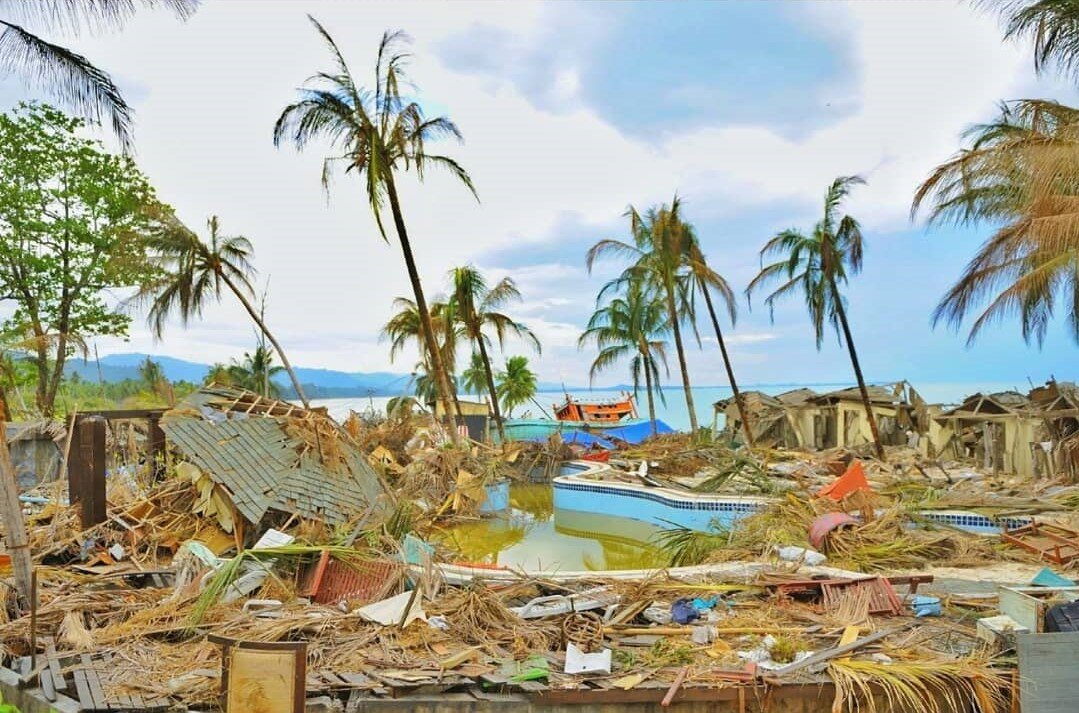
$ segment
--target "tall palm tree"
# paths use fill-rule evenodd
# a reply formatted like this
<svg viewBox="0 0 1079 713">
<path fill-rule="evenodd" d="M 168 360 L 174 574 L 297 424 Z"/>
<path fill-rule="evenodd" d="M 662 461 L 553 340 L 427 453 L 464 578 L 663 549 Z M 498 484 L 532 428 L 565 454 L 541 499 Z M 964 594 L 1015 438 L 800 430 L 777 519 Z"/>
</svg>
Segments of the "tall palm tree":
<svg viewBox="0 0 1079 713">
<path fill-rule="evenodd" d="M 210 366 L 203 380 L 204 385 L 210 385 L 229 386 L 234 385 L 233 378 L 228 365 L 218 362 Z"/>
<path fill-rule="evenodd" d="M 148 320 L 156 337 L 162 336 L 167 319 L 175 312 L 185 326 L 193 318 L 199 317 L 209 301 L 220 301 L 224 287 L 232 292 L 247 312 L 259 330 L 273 346 L 281 360 L 304 407 L 310 407 L 306 395 L 281 345 L 272 334 L 251 299 L 253 291 L 250 279 L 256 271 L 250 261 L 254 250 L 249 240 L 242 236 L 224 236 L 220 234 L 218 218 L 213 215 L 208 221 L 208 241 L 204 241 L 176 219 L 167 220 L 163 227 L 146 241 L 148 248 L 159 264 L 163 277 L 144 286 L 135 299 L 150 303 Z"/>
<path fill-rule="evenodd" d="M 779 299 L 801 289 L 815 333 L 817 349 L 822 346 L 826 321 L 842 334 L 849 353 L 878 458 L 884 459 L 884 451 L 855 347 L 839 285 L 847 282 L 848 274 L 856 274 L 861 270 L 863 258 L 863 239 L 859 223 L 849 215 L 839 215 L 840 206 L 853 187 L 866 183 L 859 175 L 836 178 L 826 191 L 823 216 L 808 235 L 795 229 L 783 230 L 767 242 L 760 252 L 763 267 L 746 289 L 747 298 L 767 284 L 778 281 L 783 283 L 766 297 L 765 302 L 771 310 Z M 765 266 L 764 261 L 772 256 L 779 259 Z"/>
<path fill-rule="evenodd" d="M 450 274 L 453 289 L 450 301 L 453 308 L 454 318 L 462 325 L 464 333 L 478 351 L 482 362 L 494 417 L 502 444 L 506 441 L 488 349 L 491 341 L 486 331 L 493 331 L 497 338 L 499 347 L 503 349 L 506 333 L 511 333 L 532 343 L 538 354 L 541 350 L 541 345 L 533 332 L 524 325 L 497 310 L 511 300 L 520 300 L 520 293 L 512 279 L 504 278 L 493 287 L 489 287 L 483 275 L 472 264 L 453 269 Z"/>
<path fill-rule="evenodd" d="M 85 57 L 63 46 L 48 41 L 27 26 L 76 34 L 89 30 L 119 28 L 138 10 L 138 6 L 167 8 L 183 20 L 189 17 L 199 5 L 199 0 L 144 0 L 134 1 L 70 0 L 12 0 L 3 4 L 2 11 L 5 17 L 0 18 L 0 70 L 7 74 L 14 74 L 38 85 L 67 109 L 99 124 L 105 118 L 125 149 L 131 146 L 132 112 L 112 78 Z"/>
<path fill-rule="evenodd" d="M 387 31 L 380 42 L 372 85 L 366 88 L 358 84 L 337 45 L 327 31 L 313 18 L 309 18 L 331 53 L 336 67 L 330 72 L 320 72 L 308 81 L 298 101 L 285 108 L 274 126 L 274 145 L 290 139 L 301 150 L 318 137 L 327 139 L 336 151 L 324 161 L 323 184 L 327 187 L 334 165 L 343 165 L 346 173 L 351 171 L 364 176 L 367 200 L 383 240 L 389 240 L 383 223 L 384 205 L 388 201 L 398 239 L 401 246 L 419 317 L 422 337 L 447 415 L 453 413 L 454 399 L 448 371 L 442 361 L 404 219 L 396 184 L 398 172 L 414 168 L 421 182 L 428 167 L 446 168 L 475 195 L 475 189 L 468 173 L 452 158 L 427 152 L 427 141 L 445 137 L 461 139 L 460 130 L 446 117 L 427 118 L 419 104 L 401 97 L 401 85 L 409 85 L 403 69 L 408 57 L 400 48 L 409 40 L 404 33 Z"/>
<path fill-rule="evenodd" d="M 516 407 L 534 399 L 537 389 L 537 378 L 534 372 L 528 367 L 528 359 L 523 356 L 513 356 L 508 359 L 504 370 L 498 373 L 496 381 L 496 391 L 507 414 L 511 414 Z"/>
<path fill-rule="evenodd" d="M 641 280 L 627 282 L 625 294 L 611 299 L 602 307 L 598 305 L 577 343 L 580 348 L 593 341 L 599 350 L 590 370 L 590 379 L 629 356 L 635 395 L 639 392 L 641 377 L 643 373 L 649 414 L 654 436 L 657 432 L 654 393 L 664 399 L 660 385 L 659 363 L 669 375 L 666 358 L 666 343 L 663 337 L 671 331 L 665 304 L 661 296 L 647 290 Z"/>
<path fill-rule="evenodd" d="M 681 325 L 685 322 L 693 327 L 695 310 L 688 278 L 688 266 L 696 241 L 693 231 L 681 218 L 681 201 L 676 195 L 671 204 L 651 208 L 643 215 L 631 206 L 626 214 L 630 219 L 632 243 L 610 239 L 600 240 L 588 252 L 585 261 L 590 272 L 599 256 L 610 254 L 630 258 L 633 262 L 620 278 L 609 284 L 609 289 L 629 280 L 645 280 L 664 298 L 668 317 L 675 344 L 692 433 L 697 433 L 699 427 L 685 355 Z"/>
<path fill-rule="evenodd" d="M 935 169 L 915 193 L 912 214 L 928 205 L 928 224 L 972 225 L 986 222 L 998 228 L 982 245 L 933 312 L 934 324 L 943 321 L 958 330 L 967 316 L 976 314 L 967 341 L 972 343 L 984 327 L 993 322 L 1013 316 L 1020 318 L 1023 339 L 1042 343 L 1055 310 L 1063 303 L 1071 336 L 1079 342 L 1079 110 L 1050 101 L 1024 100 L 1002 104 L 999 116 L 993 122 L 972 128 L 967 134 L 970 144 Z"/>
<path fill-rule="evenodd" d="M 713 289 L 718 293 L 725 306 L 732 325 L 736 322 L 737 315 L 736 300 L 728 282 L 720 275 L 710 268 L 697 240 L 690 249 L 689 264 L 691 281 L 703 297 L 713 326 L 730 387 L 741 417 L 747 445 L 752 448 L 754 444 L 750 419 L 735 377 L 732 364 L 716 312 L 711 293 Z"/>
</svg>

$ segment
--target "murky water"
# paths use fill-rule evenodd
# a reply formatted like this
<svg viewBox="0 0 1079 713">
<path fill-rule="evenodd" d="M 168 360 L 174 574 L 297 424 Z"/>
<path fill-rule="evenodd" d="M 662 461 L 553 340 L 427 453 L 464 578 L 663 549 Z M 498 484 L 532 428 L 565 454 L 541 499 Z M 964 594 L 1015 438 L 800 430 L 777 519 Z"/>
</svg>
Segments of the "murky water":
<svg viewBox="0 0 1079 713">
<path fill-rule="evenodd" d="M 612 515 L 555 509 L 553 503 L 553 490 L 549 484 L 514 484 L 510 490 L 510 508 L 507 512 L 477 521 L 467 522 L 445 530 L 439 538 L 440 543 L 458 552 L 460 561 L 499 565 L 530 570 L 556 570 L 563 571 L 633 569 L 658 567 L 664 564 L 662 556 L 649 541 L 658 529 L 647 523 Z"/>
</svg>

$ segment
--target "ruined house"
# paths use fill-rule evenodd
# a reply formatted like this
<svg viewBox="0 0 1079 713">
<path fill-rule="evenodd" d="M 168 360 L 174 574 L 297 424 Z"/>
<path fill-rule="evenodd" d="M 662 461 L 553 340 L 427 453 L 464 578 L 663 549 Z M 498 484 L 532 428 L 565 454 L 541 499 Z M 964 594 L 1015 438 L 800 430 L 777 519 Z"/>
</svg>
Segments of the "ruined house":
<svg viewBox="0 0 1079 713">
<path fill-rule="evenodd" d="M 809 400 L 818 394 L 807 388 L 800 388 L 773 396 L 757 391 L 742 392 L 741 396 L 748 411 L 755 443 L 774 447 L 799 448 L 812 446 L 812 405 Z M 741 413 L 733 397 L 717 401 L 714 405 L 713 431 L 717 432 L 720 413 L 725 417 L 723 432 L 726 437 L 741 441 L 744 436 Z"/>
<path fill-rule="evenodd" d="M 778 447 L 818 449 L 860 446 L 871 442 L 872 438 L 859 388 L 852 387 L 821 394 L 807 388 L 796 389 L 773 396 L 757 391 L 744 392 L 743 397 L 749 411 L 755 442 Z M 932 410 L 910 385 L 904 381 L 892 385 L 868 387 L 870 401 L 884 445 L 904 445 L 915 442 L 924 451 L 932 434 Z M 723 412 L 726 420 L 725 435 L 738 440 L 742 427 L 740 413 L 733 397 L 716 402 L 714 423 L 718 424 L 718 415 Z M 911 433 L 917 434 L 917 438 L 911 439 Z"/>
<path fill-rule="evenodd" d="M 989 394 L 977 393 L 966 398 L 962 404 L 936 415 L 934 419 L 940 427 L 935 443 L 937 452 L 943 457 L 973 459 L 983 467 L 997 472 L 1030 476 L 1034 474 L 1034 459 L 1033 452 L 1040 420 L 1033 414 L 1029 398 L 1016 391 L 1005 391 Z"/>
<path fill-rule="evenodd" d="M 1079 388 L 1074 383 L 1051 380 L 1043 386 L 1032 389 L 1028 396 L 1032 410 L 1041 421 L 1041 425 L 1035 435 L 1037 439 L 1033 450 L 1034 470 L 1036 475 L 1048 477 L 1064 476 L 1073 481 L 1079 476 Z"/>
</svg>

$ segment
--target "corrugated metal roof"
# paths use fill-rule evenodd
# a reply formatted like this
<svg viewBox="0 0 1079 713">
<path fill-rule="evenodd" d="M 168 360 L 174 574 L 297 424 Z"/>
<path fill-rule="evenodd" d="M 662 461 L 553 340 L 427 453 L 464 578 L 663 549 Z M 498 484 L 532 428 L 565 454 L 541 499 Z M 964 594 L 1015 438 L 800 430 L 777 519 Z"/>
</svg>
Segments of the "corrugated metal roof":
<svg viewBox="0 0 1079 713">
<path fill-rule="evenodd" d="M 357 448 L 343 448 L 346 466 L 339 471 L 328 468 L 300 441 L 288 436 L 285 429 L 287 419 L 262 416 L 229 419 L 216 423 L 186 414 L 178 413 L 162 418 L 161 426 L 175 447 L 231 493 L 236 508 L 249 522 L 257 523 L 269 509 L 297 513 L 306 518 L 322 519 L 332 523 L 344 522 L 367 510 L 384 493 L 378 477 Z"/>
</svg>

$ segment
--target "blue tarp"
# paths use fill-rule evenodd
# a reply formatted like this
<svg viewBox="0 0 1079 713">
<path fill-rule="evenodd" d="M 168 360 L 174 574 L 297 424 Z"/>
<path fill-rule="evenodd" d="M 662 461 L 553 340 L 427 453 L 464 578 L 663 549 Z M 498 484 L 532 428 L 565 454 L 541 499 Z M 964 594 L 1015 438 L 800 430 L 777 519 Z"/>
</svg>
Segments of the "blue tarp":
<svg viewBox="0 0 1079 713">
<path fill-rule="evenodd" d="M 605 429 L 603 434 L 610 439 L 623 441 L 632 444 L 638 444 L 653 436 L 652 424 L 650 421 L 617 428 Z M 655 423 L 655 431 L 657 435 L 673 433 L 674 429 L 662 421 L 657 419 Z"/>
</svg>

